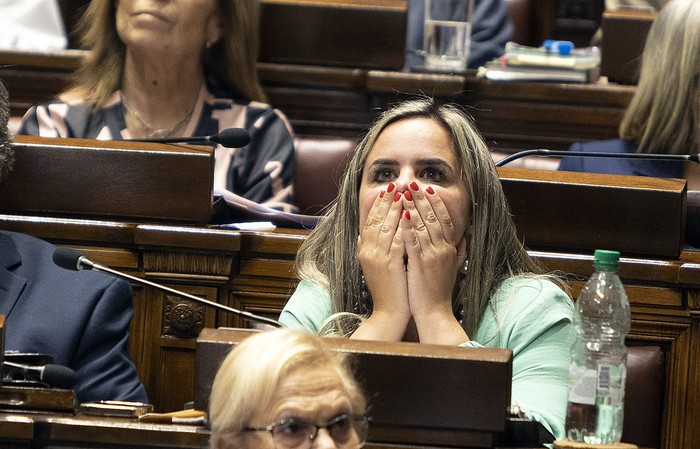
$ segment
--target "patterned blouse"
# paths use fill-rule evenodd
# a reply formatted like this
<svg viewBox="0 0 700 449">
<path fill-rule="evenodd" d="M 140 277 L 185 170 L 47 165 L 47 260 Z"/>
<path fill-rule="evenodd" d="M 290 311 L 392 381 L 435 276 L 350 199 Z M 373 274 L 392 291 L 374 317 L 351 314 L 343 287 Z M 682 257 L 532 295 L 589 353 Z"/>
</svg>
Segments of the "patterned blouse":
<svg viewBox="0 0 700 449">
<path fill-rule="evenodd" d="M 287 212 L 296 212 L 292 204 L 295 167 L 295 158 L 292 128 L 284 114 L 267 104 L 239 98 L 210 84 L 203 85 L 189 121 L 185 128 L 184 136 L 210 136 L 230 127 L 246 128 L 251 136 L 251 142 L 243 148 L 225 148 L 218 145 L 215 151 L 215 165 L 214 186 L 215 190 L 225 189 L 256 203 Z M 104 107 L 92 111 L 87 103 L 54 101 L 31 107 L 22 119 L 17 134 L 33 135 L 47 137 L 84 138 L 102 140 L 123 140 L 132 138 L 126 126 L 121 91 L 116 91 Z"/>
</svg>

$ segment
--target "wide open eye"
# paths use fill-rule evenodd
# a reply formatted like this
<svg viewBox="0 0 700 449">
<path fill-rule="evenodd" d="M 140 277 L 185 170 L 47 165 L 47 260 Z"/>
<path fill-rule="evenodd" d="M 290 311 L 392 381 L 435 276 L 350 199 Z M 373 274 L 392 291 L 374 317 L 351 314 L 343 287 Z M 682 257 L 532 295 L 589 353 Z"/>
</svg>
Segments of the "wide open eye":
<svg viewBox="0 0 700 449">
<path fill-rule="evenodd" d="M 430 167 L 425 169 L 421 174 L 422 178 L 432 183 L 438 183 L 442 181 L 445 177 L 444 171 L 434 167 Z"/>
<path fill-rule="evenodd" d="M 375 167 L 371 173 L 371 178 L 373 182 L 380 183 L 386 183 L 392 181 L 396 179 L 396 175 L 393 170 L 385 167 Z"/>
</svg>

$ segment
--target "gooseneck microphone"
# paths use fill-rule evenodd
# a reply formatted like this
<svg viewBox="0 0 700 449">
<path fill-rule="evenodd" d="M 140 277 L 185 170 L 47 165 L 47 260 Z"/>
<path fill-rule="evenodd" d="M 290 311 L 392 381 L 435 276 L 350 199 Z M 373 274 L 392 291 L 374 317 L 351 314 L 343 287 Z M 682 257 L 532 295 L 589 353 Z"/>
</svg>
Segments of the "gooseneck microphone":
<svg viewBox="0 0 700 449">
<path fill-rule="evenodd" d="M 66 389 L 71 389 L 75 381 L 75 372 L 66 366 L 54 364 L 50 364 L 35 366 L 20 364 L 7 361 L 3 361 L 3 366 L 4 370 L 3 377 L 12 380 L 21 380 L 28 379 L 41 382 L 51 387 Z"/>
<path fill-rule="evenodd" d="M 150 281 L 127 274 L 89 260 L 78 251 L 74 249 L 65 247 L 59 247 L 54 250 L 53 257 L 53 262 L 58 266 L 62 268 L 76 271 L 83 270 L 89 270 L 105 272 L 115 276 L 129 280 L 142 285 L 146 285 L 171 294 L 231 313 L 251 322 L 277 327 L 285 327 L 282 323 L 272 319 L 256 315 L 249 312 L 240 310 L 202 298 Z"/>
<path fill-rule="evenodd" d="M 227 128 L 214 135 L 206 136 L 178 137 L 138 139 L 128 139 L 129 141 L 140 142 L 169 143 L 216 143 L 226 148 L 240 148 L 245 146 L 251 141 L 251 137 L 248 131 L 242 128 Z"/>
<path fill-rule="evenodd" d="M 681 154 L 663 154 L 641 153 L 616 153 L 598 152 L 576 151 L 565 151 L 542 149 L 532 149 L 515 153 L 498 161 L 495 165 L 499 167 L 518 159 L 528 156 L 561 157 L 598 157 L 611 158 L 634 159 L 642 159 L 664 161 L 671 161 L 682 162 L 687 161 L 700 163 L 700 154 L 693 154 L 689 155 Z"/>
</svg>

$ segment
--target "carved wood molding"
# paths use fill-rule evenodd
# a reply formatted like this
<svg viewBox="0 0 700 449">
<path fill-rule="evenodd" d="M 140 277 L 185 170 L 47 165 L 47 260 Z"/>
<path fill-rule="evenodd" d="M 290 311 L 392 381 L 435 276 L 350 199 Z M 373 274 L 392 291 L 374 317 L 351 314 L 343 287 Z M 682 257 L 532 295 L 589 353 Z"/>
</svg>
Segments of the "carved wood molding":
<svg viewBox="0 0 700 449">
<path fill-rule="evenodd" d="M 163 306 L 163 317 L 162 336 L 193 339 L 197 337 L 205 325 L 205 317 L 206 307 L 189 300 L 165 294 Z"/>
<path fill-rule="evenodd" d="M 697 419 L 692 413 L 688 413 L 688 398 L 691 393 L 691 383 L 690 372 L 698 356 L 692 344 L 692 337 L 693 323 L 691 319 L 679 319 L 673 322 L 655 321 L 640 319 L 633 319 L 632 328 L 627 339 L 633 341 L 660 343 L 664 349 L 666 369 L 666 376 L 664 413 L 662 429 L 662 448 L 669 449 L 686 447 L 683 442 L 693 425 L 693 420 Z"/>
<path fill-rule="evenodd" d="M 233 254 L 207 253 L 179 251 L 159 251 L 147 250 L 143 252 L 144 273 L 172 273 L 196 275 L 209 276 L 218 276 L 227 277 L 230 275 L 234 257 Z"/>
</svg>

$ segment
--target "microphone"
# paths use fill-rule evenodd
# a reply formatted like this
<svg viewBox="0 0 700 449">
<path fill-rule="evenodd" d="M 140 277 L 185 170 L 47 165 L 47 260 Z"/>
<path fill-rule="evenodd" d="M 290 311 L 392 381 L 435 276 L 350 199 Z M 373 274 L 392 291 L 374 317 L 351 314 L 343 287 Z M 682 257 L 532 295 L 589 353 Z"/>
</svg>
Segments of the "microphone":
<svg viewBox="0 0 700 449">
<path fill-rule="evenodd" d="M 240 310 L 202 298 L 150 281 L 127 274 L 89 260 L 78 251 L 74 249 L 65 247 L 58 247 L 54 250 L 53 257 L 53 262 L 58 266 L 65 269 L 77 271 L 84 270 L 89 270 L 105 272 L 115 276 L 129 280 L 138 284 L 150 286 L 159 290 L 225 311 L 232 313 L 251 322 L 261 324 L 277 327 L 286 327 L 281 323 L 272 319 L 253 314 L 249 312 Z"/>
<path fill-rule="evenodd" d="M 138 139 L 128 139 L 129 141 L 140 142 L 173 143 L 215 143 L 227 148 L 240 148 L 245 146 L 251 141 L 251 137 L 248 131 L 243 128 L 227 128 L 214 135 L 204 136 L 180 137 L 160 138 Z"/>
<path fill-rule="evenodd" d="M 29 379 L 41 382 L 50 386 L 65 389 L 72 389 L 75 379 L 75 372 L 71 369 L 65 366 L 54 364 L 49 364 L 37 366 L 26 365 L 7 361 L 3 361 L 3 367 L 7 367 L 4 377 L 10 380 L 19 380 Z M 21 379 L 14 377 L 18 373 L 22 375 Z"/>
<path fill-rule="evenodd" d="M 565 157 L 569 156 L 574 157 L 598 157 L 655 160 L 662 161 L 671 161 L 682 162 L 687 161 L 700 163 L 700 154 L 684 155 L 686 154 L 662 154 L 640 153 L 618 153 L 596 152 L 574 151 L 565 151 L 542 149 L 532 149 L 515 153 L 500 160 L 496 163 L 496 167 L 500 167 L 508 163 L 526 156 Z"/>
</svg>

